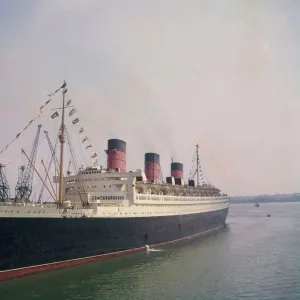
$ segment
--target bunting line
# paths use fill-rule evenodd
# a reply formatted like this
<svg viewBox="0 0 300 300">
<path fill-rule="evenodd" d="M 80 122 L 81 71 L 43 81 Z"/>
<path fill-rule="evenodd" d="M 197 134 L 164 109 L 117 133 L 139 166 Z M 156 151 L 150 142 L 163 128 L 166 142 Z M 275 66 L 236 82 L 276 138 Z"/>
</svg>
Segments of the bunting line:
<svg viewBox="0 0 300 300">
<path fill-rule="evenodd" d="M 89 137 L 86 135 L 84 135 L 85 130 L 84 129 L 81 125 L 80 123 L 80 119 L 78 116 L 77 110 L 73 103 L 72 108 L 70 106 L 72 103 L 71 99 L 69 100 L 68 100 L 66 105 L 69 109 L 69 116 L 72 120 L 72 123 L 75 127 L 79 136 L 81 143 L 81 144 L 85 144 L 88 140 L 89 142 Z M 91 149 L 88 151 L 92 150 L 92 154 L 88 154 L 91 159 L 95 159 L 96 157 L 96 161 L 94 161 L 94 165 L 96 163 L 98 154 L 97 153 L 93 148 L 93 146 L 92 144 L 88 144 L 85 148 L 85 150 Z M 79 129 L 76 128 L 80 127 L 79 128 Z"/>
<path fill-rule="evenodd" d="M 35 117 L 29 121 L 27 125 L 13 138 L 11 142 L 4 147 L 0 152 L 0 154 L 1 154 L 7 150 L 33 123 L 42 116 L 45 109 L 61 89 L 64 89 L 63 92 L 65 95 L 67 92 L 67 85 L 65 81 L 60 87 L 53 92 L 48 94 L 49 99 L 42 105 L 41 105 L 39 109 L 40 113 Z M 72 118 L 72 123 L 75 127 L 80 126 L 80 129 L 77 129 L 77 132 L 80 138 L 81 144 L 83 144 L 90 140 L 89 139 L 87 135 L 83 135 L 85 131 L 83 127 L 80 124 L 80 120 L 78 116 L 77 115 L 77 110 L 75 107 L 71 108 L 70 106 L 72 102 L 71 99 L 66 102 L 66 107 L 69 107 L 69 117 Z M 97 155 L 97 152 L 93 150 L 93 146 L 92 144 L 88 144 L 85 148 L 85 150 L 90 151 L 92 150 L 92 154 L 88 154 L 91 159 L 96 159 L 95 164 L 97 160 L 98 153 Z M 51 119 L 55 119 L 56 118 L 60 115 L 58 111 L 56 111 L 50 115 Z"/>
<path fill-rule="evenodd" d="M 55 90 L 54 92 L 47 95 L 50 99 L 49 99 L 41 106 L 40 107 L 40 113 L 27 124 L 15 137 L 15 138 L 0 151 L 0 155 L 1 154 L 7 150 L 23 133 L 25 131 L 39 118 L 40 118 L 43 112 L 43 109 L 50 103 L 53 98 L 61 89 L 66 87 L 67 85 L 65 81 L 62 86 Z M 54 113 L 51 117 L 56 114 Z M 55 118 L 56 116 L 52 117 Z"/>
</svg>

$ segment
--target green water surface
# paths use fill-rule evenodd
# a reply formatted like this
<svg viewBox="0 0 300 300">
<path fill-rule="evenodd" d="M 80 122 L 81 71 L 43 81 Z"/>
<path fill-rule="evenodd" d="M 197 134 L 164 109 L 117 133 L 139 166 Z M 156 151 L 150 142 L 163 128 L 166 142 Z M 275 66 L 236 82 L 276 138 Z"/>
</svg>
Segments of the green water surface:
<svg viewBox="0 0 300 300">
<path fill-rule="evenodd" d="M 97 299 L 131 299 L 151 300 L 160 299 L 212 299 L 216 300 L 257 299 L 277 300 L 281 299 L 300 300 L 300 203 L 280 203 L 278 204 L 265 204 L 258 208 L 253 205 L 243 204 L 231 205 L 226 228 L 217 234 L 200 240 L 191 240 L 183 245 L 174 245 L 155 252 L 134 254 L 126 257 L 36 275 L 0 283 L 0 300 L 17 299 L 27 300 L 32 299 L 54 300 Z M 272 214 L 270 218 L 265 217 L 268 213 Z"/>
</svg>

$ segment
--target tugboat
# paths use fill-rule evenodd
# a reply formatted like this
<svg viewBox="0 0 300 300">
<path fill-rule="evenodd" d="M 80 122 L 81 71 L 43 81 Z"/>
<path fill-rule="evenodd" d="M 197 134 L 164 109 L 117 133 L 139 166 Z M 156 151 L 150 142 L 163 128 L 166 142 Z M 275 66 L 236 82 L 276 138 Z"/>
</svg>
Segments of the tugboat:
<svg viewBox="0 0 300 300">
<path fill-rule="evenodd" d="M 255 203 L 255 207 L 260 207 L 259 203 Z"/>
</svg>

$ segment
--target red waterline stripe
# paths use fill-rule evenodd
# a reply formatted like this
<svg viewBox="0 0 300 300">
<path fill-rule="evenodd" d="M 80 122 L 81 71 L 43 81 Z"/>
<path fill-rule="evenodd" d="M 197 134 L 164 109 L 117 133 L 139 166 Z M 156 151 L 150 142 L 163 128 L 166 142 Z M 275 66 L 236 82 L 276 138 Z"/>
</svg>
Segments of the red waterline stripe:
<svg viewBox="0 0 300 300">
<path fill-rule="evenodd" d="M 89 257 L 88 257 L 58 262 L 22 268 L 5 271 L 0 271 L 0 281 L 31 275 L 42 272 L 47 271 L 70 267 L 77 265 L 85 264 L 90 262 L 103 260 L 115 257 L 118 257 L 134 253 L 135 253 L 147 250 L 145 246 L 128 250 L 98 255 Z M 196 234 L 182 238 L 162 243 L 151 245 L 151 248 L 156 248 L 160 247 L 164 245 L 171 244 L 194 238 L 203 235 L 219 230 L 222 227 L 218 227 L 213 229 Z"/>
</svg>

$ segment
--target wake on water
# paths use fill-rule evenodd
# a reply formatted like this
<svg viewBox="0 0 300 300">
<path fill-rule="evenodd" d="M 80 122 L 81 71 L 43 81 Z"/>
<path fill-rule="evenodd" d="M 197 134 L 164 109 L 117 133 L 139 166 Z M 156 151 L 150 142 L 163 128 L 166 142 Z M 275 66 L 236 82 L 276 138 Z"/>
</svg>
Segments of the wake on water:
<svg viewBox="0 0 300 300">
<path fill-rule="evenodd" d="M 145 245 L 146 251 L 149 252 L 159 252 L 164 250 L 161 249 L 151 249 L 149 245 Z"/>
</svg>

